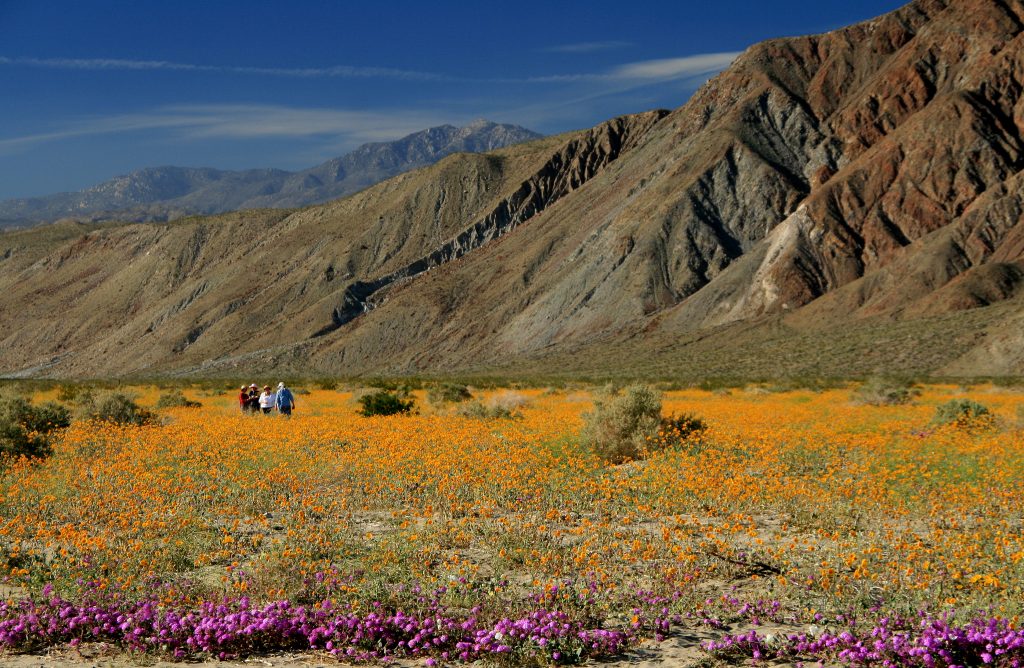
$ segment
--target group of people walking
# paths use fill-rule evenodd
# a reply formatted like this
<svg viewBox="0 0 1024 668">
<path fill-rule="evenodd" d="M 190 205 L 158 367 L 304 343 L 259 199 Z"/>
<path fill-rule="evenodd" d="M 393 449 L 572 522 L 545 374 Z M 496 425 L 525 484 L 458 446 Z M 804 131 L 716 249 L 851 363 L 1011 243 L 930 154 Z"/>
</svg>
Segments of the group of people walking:
<svg viewBox="0 0 1024 668">
<path fill-rule="evenodd" d="M 243 413 L 257 413 L 270 414 L 275 408 L 281 415 L 290 416 L 295 407 L 295 401 L 292 393 L 283 382 L 279 382 L 276 392 L 272 392 L 269 385 L 264 386 L 261 393 L 256 383 L 240 387 L 239 402 L 240 408 Z"/>
</svg>

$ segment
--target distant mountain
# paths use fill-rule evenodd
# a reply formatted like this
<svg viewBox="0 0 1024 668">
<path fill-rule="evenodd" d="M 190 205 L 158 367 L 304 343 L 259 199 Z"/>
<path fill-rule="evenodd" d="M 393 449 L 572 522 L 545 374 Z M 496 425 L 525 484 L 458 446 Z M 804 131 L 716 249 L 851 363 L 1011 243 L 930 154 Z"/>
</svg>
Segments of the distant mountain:
<svg viewBox="0 0 1024 668">
<path fill-rule="evenodd" d="M 353 193 L 403 172 L 432 164 L 448 155 L 459 152 L 483 152 L 538 138 L 539 134 L 518 126 L 478 120 L 462 128 L 444 125 L 414 133 L 395 141 L 364 144 L 350 153 L 306 170 L 294 173 L 275 169 L 228 171 L 208 168 L 158 167 L 141 169 L 81 191 L 38 197 L 0 201 L 0 227 L 22 226 L 65 218 L 88 220 L 110 218 L 138 221 L 168 220 L 191 214 L 211 214 L 250 208 L 294 208 L 327 201 Z"/>
</svg>

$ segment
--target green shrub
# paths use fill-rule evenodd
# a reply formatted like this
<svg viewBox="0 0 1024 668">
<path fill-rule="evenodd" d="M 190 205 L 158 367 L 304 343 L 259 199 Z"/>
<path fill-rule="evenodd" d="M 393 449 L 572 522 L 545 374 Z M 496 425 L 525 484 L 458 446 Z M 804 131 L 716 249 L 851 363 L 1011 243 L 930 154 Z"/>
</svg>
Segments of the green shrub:
<svg viewBox="0 0 1024 668">
<path fill-rule="evenodd" d="M 99 420 L 125 425 L 142 425 L 152 422 L 155 417 L 153 413 L 141 407 L 129 396 L 120 392 L 108 392 L 97 394 L 88 390 L 79 394 L 79 405 L 77 413 L 79 418 Z"/>
<path fill-rule="evenodd" d="M 415 402 L 412 398 L 405 400 L 392 391 L 380 390 L 363 396 L 358 399 L 362 407 L 359 412 L 362 416 L 390 415 L 408 413 L 412 411 Z"/>
<path fill-rule="evenodd" d="M 656 438 L 661 426 L 661 394 L 650 386 L 635 384 L 628 387 L 619 395 L 609 388 L 596 398 L 594 411 L 584 414 L 583 443 L 599 456 L 613 463 L 639 458 L 648 446 L 648 442 Z"/>
<path fill-rule="evenodd" d="M 83 388 L 79 385 L 67 384 L 63 384 L 58 387 L 57 400 L 61 402 L 74 402 Z"/>
<path fill-rule="evenodd" d="M 427 399 L 430 403 L 436 405 L 442 405 L 448 403 L 458 403 L 470 400 L 474 397 L 467 386 L 458 384 L 448 383 L 443 383 L 431 387 L 428 391 Z"/>
<path fill-rule="evenodd" d="M 404 397 L 410 394 L 415 390 L 423 389 L 423 383 L 419 380 L 415 378 L 405 378 L 403 379 L 375 379 L 367 381 L 367 385 L 377 389 L 391 391 L 397 393 L 399 396 Z"/>
<path fill-rule="evenodd" d="M 935 425 L 952 425 L 959 428 L 971 429 L 986 428 L 994 425 L 994 416 L 986 406 L 970 399 L 954 399 L 937 407 L 935 416 L 931 423 Z"/>
<path fill-rule="evenodd" d="M 920 392 L 907 382 L 888 379 L 877 377 L 868 379 L 853 392 L 853 399 L 855 403 L 875 406 L 882 406 L 903 405 L 911 402 L 914 397 L 918 396 Z"/>
<path fill-rule="evenodd" d="M 683 413 L 662 418 L 659 431 L 658 439 L 648 444 L 648 450 L 655 450 L 684 446 L 690 454 L 695 454 L 704 449 L 704 441 L 701 437 L 708 427 L 704 420 L 695 414 Z"/>
<path fill-rule="evenodd" d="M 156 404 L 157 409 L 180 407 L 197 408 L 203 405 L 199 402 L 188 399 L 181 391 L 174 389 L 162 392 Z"/>
<path fill-rule="evenodd" d="M 679 443 L 687 440 L 693 436 L 707 429 L 707 424 L 697 415 L 685 413 L 677 415 L 672 415 L 661 420 L 660 429 L 663 439 L 670 443 Z"/>
<path fill-rule="evenodd" d="M 71 419 L 70 413 L 65 407 L 53 402 L 48 402 L 39 406 L 32 405 L 27 399 L 20 397 L 8 397 L 0 399 L 0 455 L 43 457 L 50 453 L 52 435 L 56 430 L 69 427 Z"/>
</svg>

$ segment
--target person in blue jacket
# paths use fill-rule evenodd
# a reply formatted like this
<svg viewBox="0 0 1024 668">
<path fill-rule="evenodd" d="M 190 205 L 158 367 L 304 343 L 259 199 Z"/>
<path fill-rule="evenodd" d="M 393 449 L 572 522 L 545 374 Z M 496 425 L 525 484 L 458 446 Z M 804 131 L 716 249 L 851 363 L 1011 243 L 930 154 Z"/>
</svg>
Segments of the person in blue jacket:
<svg viewBox="0 0 1024 668">
<path fill-rule="evenodd" d="M 290 390 L 286 388 L 284 382 L 279 382 L 276 394 L 276 406 L 280 414 L 286 416 L 290 416 L 295 406 L 294 398 Z"/>
</svg>

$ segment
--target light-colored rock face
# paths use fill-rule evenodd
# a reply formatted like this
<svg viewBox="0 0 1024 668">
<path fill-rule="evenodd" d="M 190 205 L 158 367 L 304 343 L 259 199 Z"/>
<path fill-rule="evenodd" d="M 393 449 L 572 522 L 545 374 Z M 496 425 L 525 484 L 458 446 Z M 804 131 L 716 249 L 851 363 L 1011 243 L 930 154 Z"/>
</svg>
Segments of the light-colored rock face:
<svg viewBox="0 0 1024 668">
<path fill-rule="evenodd" d="M 871 372 L 893 362 L 913 371 L 1013 367 L 1010 328 L 1024 296 L 1024 143 L 1021 139 L 1024 5 L 1018 0 L 921 0 L 889 15 L 833 33 L 767 42 L 751 48 L 679 109 L 615 119 L 597 128 L 479 156 L 455 155 L 432 167 L 389 180 L 358 195 L 295 213 L 251 212 L 165 225 L 113 226 L 91 231 L 69 225 L 0 237 L 0 317 L 14 324 L 0 343 L 1 369 L 86 375 L 158 372 L 226 373 L 253 368 L 293 369 L 314 373 L 389 373 L 523 367 L 543 371 L 624 368 L 650 359 L 655 372 L 683 359 L 709 373 L 795 372 L 813 352 L 832 374 Z M 346 166 L 336 160 L 308 178 L 319 185 L 345 178 Z M 786 350 L 786 368 L 764 362 L 773 349 Z M 443 140 L 431 134 L 405 153 L 412 155 Z M 898 355 L 884 356 L 884 346 L 902 346 Z"/>
</svg>

